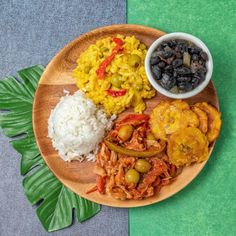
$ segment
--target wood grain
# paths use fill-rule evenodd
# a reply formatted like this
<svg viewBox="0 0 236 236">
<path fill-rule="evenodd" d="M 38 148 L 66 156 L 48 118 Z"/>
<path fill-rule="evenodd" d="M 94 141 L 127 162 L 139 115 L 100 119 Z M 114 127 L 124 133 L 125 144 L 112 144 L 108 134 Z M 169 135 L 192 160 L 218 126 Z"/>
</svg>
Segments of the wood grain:
<svg viewBox="0 0 236 236">
<path fill-rule="evenodd" d="M 47 137 L 48 133 L 48 120 L 51 111 L 58 102 L 61 96 L 64 96 L 63 90 L 66 89 L 72 93 L 76 91 L 75 80 L 71 74 L 76 65 L 76 60 L 83 51 L 87 49 L 89 45 L 102 38 L 119 34 L 128 35 L 133 35 L 148 46 L 156 39 L 165 33 L 153 28 L 138 25 L 113 25 L 96 29 L 77 38 L 64 47 L 51 61 L 46 68 L 40 80 L 35 96 L 33 108 L 33 124 L 36 141 L 43 158 L 50 169 L 61 182 L 73 191 L 83 197 L 92 201 L 105 205 L 116 207 L 134 207 L 148 205 L 166 199 L 179 191 L 192 181 L 202 169 L 206 162 L 200 164 L 196 164 L 185 168 L 179 177 L 171 185 L 163 187 L 160 193 L 156 196 L 142 200 L 132 200 L 122 201 L 114 199 L 106 195 L 102 195 L 96 192 L 87 195 L 85 192 L 95 184 L 95 177 L 93 170 L 95 163 L 89 162 L 85 162 L 81 163 L 77 161 L 73 161 L 70 163 L 64 162 L 59 156 L 52 146 L 51 140 Z M 190 104 L 196 102 L 205 101 L 209 102 L 218 108 L 218 101 L 215 89 L 211 81 L 207 88 L 198 95 L 187 100 Z M 156 105 L 160 100 L 172 100 L 162 95 L 158 94 L 155 98 L 147 101 L 147 108 L 146 113 L 149 113 Z M 131 110 L 126 110 L 121 116 L 133 111 Z M 214 144 L 209 151 L 212 151 Z"/>
</svg>

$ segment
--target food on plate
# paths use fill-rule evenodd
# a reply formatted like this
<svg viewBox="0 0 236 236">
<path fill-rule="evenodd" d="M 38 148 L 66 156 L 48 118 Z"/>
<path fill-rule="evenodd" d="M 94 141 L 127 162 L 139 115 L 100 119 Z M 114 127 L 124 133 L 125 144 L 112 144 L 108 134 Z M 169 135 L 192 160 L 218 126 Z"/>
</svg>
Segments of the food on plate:
<svg viewBox="0 0 236 236">
<path fill-rule="evenodd" d="M 87 193 L 98 190 L 102 194 L 108 194 L 114 198 L 121 200 L 132 199 L 141 199 L 152 196 L 158 192 L 162 186 L 169 184 L 175 179 L 179 172 L 179 171 L 175 165 L 169 163 L 168 158 L 164 151 L 166 147 L 165 141 L 157 140 L 151 133 L 149 126 L 149 116 L 147 115 L 131 114 L 116 122 L 114 128 L 109 132 L 107 136 L 101 144 L 100 150 L 96 156 L 96 163 L 95 172 L 97 176 L 96 186 L 89 190 Z M 128 134 L 125 138 L 119 136 L 120 129 L 130 126 L 134 127 L 131 129 L 125 129 Z"/>
<path fill-rule="evenodd" d="M 152 74 L 157 81 L 164 89 L 168 90 L 173 93 L 184 93 L 190 91 L 194 89 L 198 86 L 205 80 L 206 72 L 207 72 L 206 63 L 208 61 L 208 57 L 207 53 L 200 48 L 193 44 L 192 42 L 180 39 L 175 39 L 173 40 L 163 41 L 152 54 L 150 61 Z"/>
<path fill-rule="evenodd" d="M 180 129 L 191 126 L 196 127 L 198 127 L 199 123 L 199 121 L 197 116 L 191 109 L 190 111 L 190 106 L 185 102 L 180 100 L 176 100 L 172 102 L 168 101 L 162 101 L 155 107 L 151 113 L 150 121 L 150 125 L 152 132 L 155 136 L 157 138 L 165 140 L 167 139 L 167 135 L 169 135 L 175 132 Z"/>
<path fill-rule="evenodd" d="M 89 190 L 87 194 L 97 190 L 102 194 L 108 194 L 114 198 L 122 200 L 131 199 L 141 199 L 155 195 L 160 190 L 162 186 L 169 184 L 176 179 L 184 166 L 188 166 L 195 163 L 199 163 L 207 160 L 209 153 L 209 144 L 217 137 L 209 139 L 218 127 L 220 120 L 220 113 L 212 106 L 204 102 L 191 105 L 181 100 L 175 100 L 173 101 L 161 101 L 153 110 L 150 116 L 146 114 L 130 114 L 116 121 L 113 128 L 101 142 L 99 151 L 96 156 L 96 164 L 94 172 L 97 174 L 96 186 Z"/>
<path fill-rule="evenodd" d="M 207 112 L 205 112 L 196 106 L 192 106 L 191 108 L 194 113 L 198 116 L 199 122 L 199 129 L 205 134 L 208 130 L 208 117 L 206 113 Z"/>
<path fill-rule="evenodd" d="M 221 125 L 221 113 L 217 111 L 217 109 L 209 104 L 205 102 L 201 102 L 203 103 L 198 103 L 194 105 L 206 113 L 208 117 L 208 130 L 206 134 L 209 142 L 211 142 L 215 140 L 218 136 L 220 131 Z"/>
<path fill-rule="evenodd" d="M 180 129 L 174 133 L 170 135 L 168 142 L 167 155 L 168 153 L 169 161 L 170 163 L 176 165 L 177 167 L 185 165 L 189 165 L 196 162 L 198 163 L 204 161 L 208 158 L 208 141 L 206 137 L 198 128 L 192 127 L 185 127 L 187 128 Z"/>
<path fill-rule="evenodd" d="M 96 105 L 102 105 L 107 115 L 118 114 L 130 107 L 133 107 L 136 113 L 142 113 L 146 107 L 143 99 L 147 98 L 147 99 L 151 98 L 155 95 L 155 91 L 151 86 L 147 79 L 144 67 L 144 60 L 146 53 L 146 46 L 133 36 L 127 36 L 117 35 L 115 38 L 109 37 L 97 40 L 94 44 L 90 45 L 87 50 L 82 53 L 77 60 L 77 66 L 72 75 L 76 78 L 77 87 L 85 93 L 87 97 L 91 99 Z"/>
<path fill-rule="evenodd" d="M 65 161 L 77 160 L 81 161 L 85 159 L 93 161 L 95 160 L 95 155 L 98 149 L 98 145 L 102 140 L 104 136 L 106 131 L 112 127 L 112 120 L 114 117 L 107 119 L 106 115 L 102 109 L 97 108 L 91 100 L 87 99 L 83 92 L 79 91 L 72 95 L 67 95 L 61 98 L 59 102 L 51 113 L 48 123 L 48 135 L 52 140 L 53 147 L 58 151 L 61 158 Z"/>
<path fill-rule="evenodd" d="M 185 102 L 181 100 L 175 100 L 171 102 L 169 101 L 162 101 L 155 107 L 151 113 L 150 120 L 150 125 L 152 132 L 156 138 L 167 140 L 171 134 L 181 129 L 188 127 L 194 127 L 199 128 L 207 137 L 210 144 L 212 142 L 218 137 L 221 125 L 220 112 L 215 108 L 211 105 L 205 102 L 200 103 L 190 106 Z"/>
</svg>

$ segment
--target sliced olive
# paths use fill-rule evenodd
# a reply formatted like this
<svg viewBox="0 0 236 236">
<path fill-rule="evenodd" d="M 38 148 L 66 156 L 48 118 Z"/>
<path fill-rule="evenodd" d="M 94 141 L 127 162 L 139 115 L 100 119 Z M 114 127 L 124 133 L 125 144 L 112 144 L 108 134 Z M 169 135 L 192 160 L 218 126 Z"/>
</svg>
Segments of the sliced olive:
<svg viewBox="0 0 236 236">
<path fill-rule="evenodd" d="M 90 71 L 91 67 L 89 66 L 85 66 L 84 69 L 84 71 L 87 75 Z"/>
<path fill-rule="evenodd" d="M 141 159 L 137 160 L 137 161 L 135 165 L 135 169 L 141 173 L 145 173 L 149 171 L 151 167 L 150 163 L 144 159 Z"/>
<path fill-rule="evenodd" d="M 122 80 L 120 79 L 122 79 L 120 75 L 116 73 L 117 74 L 113 74 L 111 78 L 111 81 L 112 85 L 118 88 L 120 88 L 122 83 Z"/>
<path fill-rule="evenodd" d="M 131 54 L 130 56 L 129 54 L 128 60 L 128 64 L 133 67 L 138 67 L 139 66 L 141 62 L 141 58 L 136 54 Z"/>
<path fill-rule="evenodd" d="M 101 50 L 102 53 L 107 52 L 110 50 L 106 47 L 102 47 Z"/>
<path fill-rule="evenodd" d="M 140 178 L 140 174 L 134 169 L 131 169 L 127 171 L 125 175 L 125 180 L 126 182 L 131 184 L 132 183 L 136 184 L 138 183 Z"/>
<path fill-rule="evenodd" d="M 123 141 L 127 141 L 132 135 L 134 130 L 133 126 L 129 125 L 124 125 L 119 129 L 118 133 L 118 137 Z"/>
</svg>

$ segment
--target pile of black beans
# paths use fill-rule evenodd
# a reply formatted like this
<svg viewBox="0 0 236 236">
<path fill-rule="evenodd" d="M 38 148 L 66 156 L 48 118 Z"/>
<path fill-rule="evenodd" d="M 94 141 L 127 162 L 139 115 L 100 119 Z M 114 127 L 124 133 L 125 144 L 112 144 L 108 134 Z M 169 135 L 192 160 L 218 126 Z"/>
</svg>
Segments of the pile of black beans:
<svg viewBox="0 0 236 236">
<path fill-rule="evenodd" d="M 179 39 L 175 39 L 167 41 L 163 41 L 152 54 L 150 59 L 151 69 L 153 76 L 161 86 L 165 89 L 174 93 L 184 93 L 192 90 L 195 88 L 205 80 L 205 76 L 207 71 L 206 66 L 206 62 L 208 59 L 208 55 L 200 48 L 195 45 L 191 42 L 185 40 Z"/>
</svg>

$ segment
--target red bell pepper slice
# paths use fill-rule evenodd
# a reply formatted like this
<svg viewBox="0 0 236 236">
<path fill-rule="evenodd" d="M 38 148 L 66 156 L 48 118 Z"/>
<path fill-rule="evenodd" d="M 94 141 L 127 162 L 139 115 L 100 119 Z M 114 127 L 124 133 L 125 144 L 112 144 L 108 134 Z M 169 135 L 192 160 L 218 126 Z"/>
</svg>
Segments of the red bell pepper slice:
<svg viewBox="0 0 236 236">
<path fill-rule="evenodd" d="M 126 89 L 116 90 L 109 89 L 105 91 L 107 92 L 107 94 L 113 97 L 117 97 L 125 95 L 127 91 Z"/>
<path fill-rule="evenodd" d="M 118 128 L 122 125 L 128 124 L 136 126 L 137 125 L 139 125 L 143 123 L 147 123 L 149 121 L 150 117 L 149 115 L 145 114 L 129 114 L 119 121 L 116 122 L 117 129 Z M 148 124 L 147 125 L 148 127 Z"/>
<path fill-rule="evenodd" d="M 96 179 L 96 183 L 98 191 L 100 192 L 98 193 L 104 194 L 105 192 L 106 177 L 107 176 L 101 177 L 103 176 L 98 175 Z"/>
<path fill-rule="evenodd" d="M 96 72 L 99 79 L 103 79 L 105 75 L 105 71 L 107 66 L 111 63 L 115 56 L 118 52 L 123 50 L 122 45 L 123 45 L 123 41 L 121 39 L 117 38 L 113 38 L 112 41 L 116 43 L 116 45 L 113 49 L 111 55 L 104 59 L 100 65 Z"/>
</svg>

